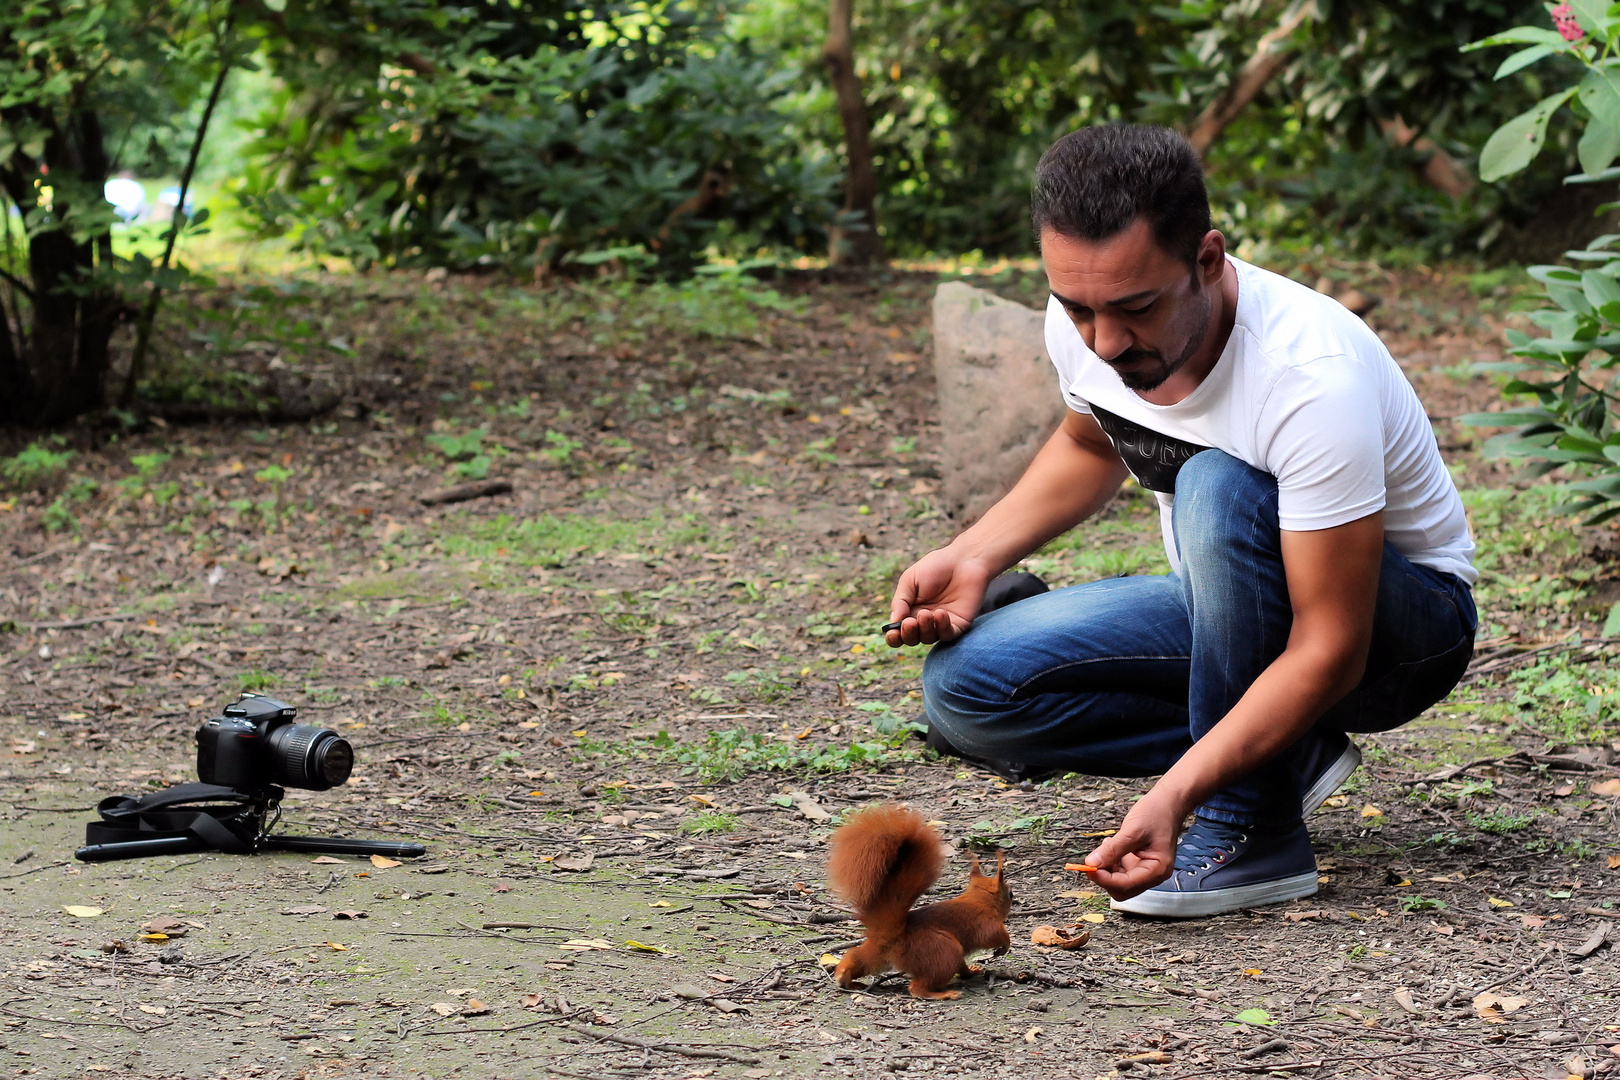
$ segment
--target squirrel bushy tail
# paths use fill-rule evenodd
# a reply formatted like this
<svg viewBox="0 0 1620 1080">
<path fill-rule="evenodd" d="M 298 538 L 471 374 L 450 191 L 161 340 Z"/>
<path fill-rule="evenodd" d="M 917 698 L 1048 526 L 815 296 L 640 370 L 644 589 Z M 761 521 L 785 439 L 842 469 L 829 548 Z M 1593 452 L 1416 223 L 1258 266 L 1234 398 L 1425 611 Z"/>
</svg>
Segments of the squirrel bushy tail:
<svg viewBox="0 0 1620 1080">
<path fill-rule="evenodd" d="M 873 937 L 889 937 L 903 933 L 911 906 L 938 880 L 945 856 L 940 835 L 917 812 L 891 804 L 879 804 L 853 813 L 831 838 L 827 880 L 832 890 L 852 906 Z"/>
</svg>

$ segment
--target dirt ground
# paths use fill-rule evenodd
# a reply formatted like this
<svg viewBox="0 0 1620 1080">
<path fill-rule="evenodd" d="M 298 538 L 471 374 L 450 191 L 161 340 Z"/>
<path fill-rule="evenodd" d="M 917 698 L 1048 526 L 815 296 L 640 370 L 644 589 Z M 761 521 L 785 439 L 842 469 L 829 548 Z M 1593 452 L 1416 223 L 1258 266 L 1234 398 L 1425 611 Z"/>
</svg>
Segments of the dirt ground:
<svg viewBox="0 0 1620 1080">
<path fill-rule="evenodd" d="M 1514 298 L 1487 279 L 1340 265 L 1295 268 L 1309 282 L 1324 273 L 1385 296 L 1373 319 L 1426 399 L 1482 541 L 1481 644 L 1472 675 L 1449 700 L 1403 730 L 1365 740 L 1367 764 L 1312 821 L 1323 885 L 1308 901 L 1210 919 L 1167 922 L 1120 917 L 1063 866 L 1114 825 L 1145 782 L 1072 777 L 1022 786 L 926 753 L 906 729 L 918 712 L 922 649 L 887 651 L 878 635 L 894 574 L 954 530 L 939 514 L 927 314 L 934 274 L 731 289 L 540 292 L 477 280 L 334 280 L 292 295 L 275 310 L 345 340 L 310 362 L 341 404 L 304 422 L 191 420 L 65 433 L 66 466 L 0 504 L 0 982 L 0 1068 L 30 1077 L 576 1077 L 1029 1076 L 1590 1077 L 1620 1070 L 1620 987 L 1611 929 L 1620 892 L 1612 640 L 1600 629 L 1615 598 L 1611 533 L 1578 533 L 1446 418 L 1498 399 L 1466 363 L 1493 359 Z M 274 694 L 354 741 L 356 776 L 330 793 L 289 791 L 280 832 L 421 840 L 428 857 L 382 866 L 356 857 L 196 854 L 90 865 L 71 859 L 98 800 L 194 778 L 195 727 L 245 688 Z M 834 987 L 821 963 L 860 935 L 824 887 L 825 840 L 842 811 L 893 797 L 939 821 L 955 852 L 939 891 L 960 889 L 969 849 L 1007 850 L 1014 947 L 953 1002 L 915 1002 L 892 976 L 859 993 Z M 1028 563 L 1056 586 L 1161 567 L 1148 501 L 1129 496 Z M 254 379 L 286 368 L 274 341 L 221 340 L 179 326 L 172 335 Z M 425 508 L 416 496 L 485 472 L 512 492 Z M 1040 923 L 1089 929 L 1089 945 L 1068 953 L 1028 943 Z M 978 282 L 1032 300 L 1039 282 L 1010 272 Z"/>
</svg>

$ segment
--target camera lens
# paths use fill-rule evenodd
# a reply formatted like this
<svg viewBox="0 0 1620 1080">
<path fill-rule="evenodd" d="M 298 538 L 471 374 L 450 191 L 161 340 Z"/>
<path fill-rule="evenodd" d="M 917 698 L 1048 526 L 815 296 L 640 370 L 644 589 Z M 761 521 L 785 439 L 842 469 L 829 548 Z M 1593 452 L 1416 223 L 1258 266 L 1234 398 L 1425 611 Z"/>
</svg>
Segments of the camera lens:
<svg viewBox="0 0 1620 1080">
<path fill-rule="evenodd" d="M 331 729 L 299 724 L 289 724 L 271 729 L 268 740 L 269 760 L 274 784 L 311 790 L 324 790 L 343 784 L 349 778 L 353 765 L 353 750 L 348 742 Z"/>
</svg>

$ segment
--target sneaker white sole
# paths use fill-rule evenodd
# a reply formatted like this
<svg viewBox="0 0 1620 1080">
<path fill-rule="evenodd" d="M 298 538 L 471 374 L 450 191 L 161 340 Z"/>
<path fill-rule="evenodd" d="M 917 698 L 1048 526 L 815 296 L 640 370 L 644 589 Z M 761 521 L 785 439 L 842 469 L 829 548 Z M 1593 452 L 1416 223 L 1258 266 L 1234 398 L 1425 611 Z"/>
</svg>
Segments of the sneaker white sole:
<svg viewBox="0 0 1620 1080">
<path fill-rule="evenodd" d="M 1302 811 L 1304 815 L 1309 815 L 1325 803 L 1361 764 L 1362 758 L 1358 747 L 1352 740 L 1341 754 L 1304 794 L 1302 800 Z"/>
<path fill-rule="evenodd" d="M 1318 872 L 1314 869 L 1309 872 L 1269 881 L 1220 889 L 1186 892 L 1151 890 L 1125 901 L 1111 900 L 1110 909 L 1141 915 L 1163 917 L 1201 917 L 1298 899 L 1315 894 L 1318 890 Z"/>
</svg>

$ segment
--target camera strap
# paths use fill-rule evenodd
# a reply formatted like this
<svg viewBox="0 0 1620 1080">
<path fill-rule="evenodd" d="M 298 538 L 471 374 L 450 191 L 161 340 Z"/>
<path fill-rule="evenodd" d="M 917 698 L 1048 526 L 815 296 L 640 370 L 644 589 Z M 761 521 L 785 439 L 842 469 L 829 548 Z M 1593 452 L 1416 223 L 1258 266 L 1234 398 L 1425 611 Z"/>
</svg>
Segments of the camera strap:
<svg viewBox="0 0 1620 1080">
<path fill-rule="evenodd" d="M 275 787 L 262 792 L 246 792 L 225 786 L 188 782 L 138 796 L 111 796 L 96 806 L 103 820 L 86 824 L 87 844 L 107 844 L 121 841 L 193 837 L 224 853 L 249 854 L 257 849 L 271 802 L 279 802 L 281 791 Z"/>
</svg>

